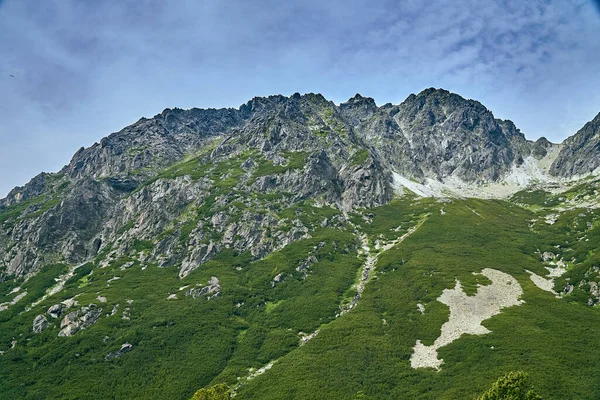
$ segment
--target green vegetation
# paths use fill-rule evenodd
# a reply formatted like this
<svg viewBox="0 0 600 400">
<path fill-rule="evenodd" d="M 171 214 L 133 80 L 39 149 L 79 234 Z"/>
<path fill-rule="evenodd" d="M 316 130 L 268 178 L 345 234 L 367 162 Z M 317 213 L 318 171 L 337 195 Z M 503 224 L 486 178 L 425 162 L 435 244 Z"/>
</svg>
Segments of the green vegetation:
<svg viewBox="0 0 600 400">
<path fill-rule="evenodd" d="M 288 152 L 283 154 L 283 156 L 286 160 L 286 164 L 282 165 L 274 165 L 272 162 L 263 160 L 258 166 L 253 175 L 253 178 L 257 178 L 263 176 L 283 173 L 289 170 L 300 169 L 304 167 L 307 158 L 309 154 L 305 152 Z"/>
<path fill-rule="evenodd" d="M 499 399 L 587 398 L 600 391 L 600 371 L 595 360 L 600 338 L 595 331 L 600 322 L 599 308 L 586 306 L 592 297 L 589 281 L 600 281 L 600 275 L 594 268 L 600 265 L 600 210 L 576 209 L 561 212 L 550 225 L 547 221 L 554 203 L 595 194 L 586 186 L 558 196 L 540 191 L 519 193 L 510 200 L 454 200 L 448 202 L 405 196 L 381 207 L 352 211 L 347 224 L 339 210 L 309 201 L 290 203 L 291 193 L 246 193 L 239 184 L 244 173 L 240 166 L 251 154 L 245 153 L 207 166 L 192 158 L 163 173 L 163 177 L 208 177 L 216 184 L 203 201 L 191 204 L 156 238 L 130 240 L 128 252 L 102 269 L 98 262 L 121 243 L 110 243 L 95 260 L 76 269 L 62 291 L 32 307 L 69 267 L 63 264 L 48 265 L 27 281 L 11 279 L 0 285 L 0 303 L 8 302 L 27 290 L 27 296 L 0 314 L 0 398 L 163 398 L 226 399 L 234 389 L 237 399 L 315 398 L 334 399 L 342 398 Z M 239 218 L 245 208 L 281 220 L 283 231 L 297 218 L 310 229 L 310 238 L 296 241 L 261 259 L 228 248 L 181 280 L 176 267 L 163 268 L 134 259 L 134 253 L 149 251 L 163 236 L 178 235 L 182 245 L 188 242 L 191 231 L 220 210 L 238 208 L 229 218 Z M 494 268 L 514 276 L 524 290 L 523 305 L 508 308 L 482 324 L 492 332 L 482 336 L 466 335 L 439 350 L 439 357 L 444 360 L 440 371 L 410 368 L 410 357 L 417 339 L 429 346 L 439 336 L 441 325 L 448 320 L 448 307 L 436 300 L 445 288 L 453 288 L 458 278 L 468 295 L 491 282 L 477 274 L 483 268 Z M 79 307 L 93 303 L 102 308 L 102 317 L 95 325 L 70 337 L 58 337 L 60 321 L 47 316 L 51 326 L 39 335 L 32 332 L 32 320 L 55 303 L 76 297 Z M 339 317 L 340 306 L 357 292 L 353 287 L 365 258 L 357 258 L 358 234 L 365 234 L 373 250 L 378 239 L 394 240 L 405 234 L 420 221 L 425 222 L 399 245 L 379 254 L 378 264 L 355 309 Z M 573 283 L 573 292 L 559 299 L 533 285 L 526 270 L 546 276 L 543 252 L 552 252 L 567 262 L 568 272 L 556 282 L 556 290 Z M 286 153 L 284 167 L 259 159 L 255 177 L 303 167 L 308 153 Z M 204 285 L 213 275 L 220 280 L 221 295 L 212 299 L 184 296 L 188 288 Z M 35 200 L 31 211 L 4 209 L 14 214 L 4 222 L 37 212 L 54 197 Z M 124 342 L 134 345 L 132 351 L 107 361 L 104 356 L 119 349 Z M 272 368 L 248 381 L 244 377 L 274 361 Z M 301 347 L 300 338 L 318 330 L 318 335 Z M 312 256 L 316 258 L 305 272 L 298 268 Z M 121 234 L 134 227 L 135 218 L 120 229 Z M 218 204 L 223 193 L 231 200 L 225 207 Z M 219 234 L 205 227 L 208 240 Z M 424 304 L 425 314 L 420 313 L 416 303 Z M 9 293 L 19 285 L 19 293 Z M 535 392 L 527 382 L 535 382 Z"/>
<path fill-rule="evenodd" d="M 262 260 L 252 261 L 248 253 L 236 255 L 231 251 L 226 251 L 180 281 L 177 268 L 158 268 L 153 265 L 142 266 L 138 261 L 125 257 L 100 270 L 91 263 L 77 269 L 62 291 L 24 313 L 25 307 L 43 295 L 46 289 L 54 285 L 54 278 L 65 272 L 66 265 L 48 266 L 21 287 L 29 292 L 25 299 L 0 314 L 0 351 L 7 351 L 0 359 L 3 384 L 0 388 L 0 398 L 90 398 L 101 392 L 103 398 L 157 398 L 189 398 L 200 388 L 226 382 L 231 385 L 250 368 L 256 368 L 299 347 L 299 331 L 310 332 L 334 317 L 343 294 L 359 266 L 354 249 L 354 235 L 337 230 L 321 229 L 312 238 L 294 243 Z M 96 325 L 71 337 L 57 338 L 59 321 L 48 317 L 52 326 L 39 335 L 30 331 L 34 317 L 45 312 L 50 305 L 74 296 L 81 306 L 94 303 L 103 309 L 103 316 Z M 209 301 L 185 296 L 180 287 L 205 282 L 212 276 L 218 276 L 222 286 L 222 295 Z M 327 242 L 315 254 L 319 261 L 311 266 L 306 278 L 295 269 L 320 242 Z M 107 361 L 103 358 L 127 341 L 135 347 L 122 357 Z M 285 281 L 274 287 L 270 282 L 279 272 L 286 275 Z M 119 267 L 129 260 L 135 264 L 123 271 Z M 140 240 L 134 247 L 146 248 L 150 243 Z M 177 300 L 167 300 L 169 293 L 177 293 Z M 111 310 L 118 305 L 118 314 L 108 317 Z M 121 319 L 127 306 L 130 320 Z M 95 297 L 105 296 L 108 303 L 100 303 Z M 267 310 L 269 302 L 279 306 Z M 16 339 L 17 343 L 13 350 L 10 343 Z M 9 301 L 14 295 L 5 295 Z"/>
<path fill-rule="evenodd" d="M 361 165 L 366 161 L 369 156 L 369 154 L 368 150 L 364 149 L 360 149 L 355 152 L 350 159 L 350 161 L 351 165 L 355 165 L 356 166 Z"/>
<path fill-rule="evenodd" d="M 18 219 L 29 218 L 35 218 L 60 204 L 61 200 L 58 193 L 52 193 L 54 194 L 36 196 L 4 208 L 0 208 L 0 226 L 4 224 L 14 225 Z M 67 187 L 61 184 L 61 191 Z M 64 183 L 68 185 L 68 181 Z"/>
<path fill-rule="evenodd" d="M 542 399 L 530 386 L 528 382 L 528 375 L 520 370 L 515 372 L 511 372 L 500 378 L 493 384 L 491 388 L 478 398 L 476 400 L 540 400 Z"/>
<path fill-rule="evenodd" d="M 329 132 L 328 130 L 320 129 L 316 130 L 313 130 L 313 134 L 318 137 L 322 139 L 324 139 L 328 136 Z"/>
<path fill-rule="evenodd" d="M 142 153 L 150 148 L 146 147 L 148 146 L 140 146 L 138 147 L 132 147 L 127 150 L 127 155 L 132 156 Z"/>
<path fill-rule="evenodd" d="M 226 400 L 231 398 L 230 394 L 229 389 L 225 384 L 219 384 L 206 389 L 201 389 L 196 392 L 192 398 L 192 400 Z"/>
<path fill-rule="evenodd" d="M 319 335 L 307 344 L 283 356 L 273 368 L 241 387 L 237 396 L 241 398 L 279 399 L 284 398 L 311 398 L 315 387 L 319 387 L 319 396 L 324 399 L 365 397 L 381 399 L 394 398 L 445 399 L 474 398 L 507 370 L 527 370 L 539 394 L 545 398 L 588 398 L 600 388 L 600 372 L 596 367 L 592 350 L 600 347 L 600 339 L 592 333 L 600 317 L 594 310 L 568 298 L 561 300 L 535 286 L 524 269 L 545 275 L 545 271 L 536 250 L 550 247 L 565 236 L 544 228 L 560 227 L 561 219 L 554 225 L 536 225 L 537 231 L 530 229 L 529 221 L 536 216 L 532 212 L 503 201 L 457 200 L 444 205 L 445 215 L 439 213 L 440 203 L 429 200 L 398 199 L 389 205 L 364 212 L 374 214 L 371 224 L 356 215 L 352 219 L 369 233 L 370 238 L 389 234 L 390 228 L 407 225 L 407 215 L 430 214 L 425 223 L 401 244 L 380 256 L 377 276 L 368 284 L 356 309 L 322 327 Z M 445 361 L 440 372 L 410 368 L 410 356 L 417 339 L 429 346 L 439 335 L 441 326 L 448 319 L 448 308 L 436 300 L 444 288 L 452 288 L 458 278 L 467 292 L 473 294 L 477 284 L 490 284 L 473 274 L 486 267 L 500 270 L 515 276 L 524 290 L 524 305 L 509 308 L 483 323 L 492 333 L 480 336 L 466 336 L 440 349 L 439 356 Z M 425 315 L 418 313 L 417 302 L 425 305 Z M 564 341 L 565 337 L 578 337 L 577 341 Z"/>
<path fill-rule="evenodd" d="M 560 197 L 543 190 L 537 190 L 531 191 L 527 190 L 523 190 L 516 193 L 511 197 L 511 201 L 512 201 L 526 205 L 544 207 L 553 207 L 561 203 Z"/>
<path fill-rule="evenodd" d="M 190 176 L 193 180 L 197 180 L 205 176 L 208 170 L 212 165 L 203 161 L 203 156 L 197 156 L 185 160 L 170 167 L 164 170 L 160 173 L 143 184 L 138 190 L 142 187 L 149 185 L 159 179 L 174 179 L 180 176 Z"/>
</svg>

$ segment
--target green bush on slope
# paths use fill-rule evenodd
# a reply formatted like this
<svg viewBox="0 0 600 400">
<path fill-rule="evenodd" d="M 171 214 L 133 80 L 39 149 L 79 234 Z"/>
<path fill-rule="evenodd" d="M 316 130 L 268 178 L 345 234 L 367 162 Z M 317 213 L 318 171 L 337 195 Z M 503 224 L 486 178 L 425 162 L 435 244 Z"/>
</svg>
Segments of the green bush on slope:
<svg viewBox="0 0 600 400">
<path fill-rule="evenodd" d="M 498 379 L 492 386 L 492 387 L 481 396 L 476 399 L 478 400 L 539 400 L 543 399 L 530 387 L 528 380 L 528 375 L 522 371 L 513 371 Z"/>
<path fill-rule="evenodd" d="M 218 384 L 206 389 L 201 389 L 196 392 L 192 398 L 192 400 L 225 400 L 231 398 L 230 394 L 229 389 L 226 384 Z"/>
</svg>

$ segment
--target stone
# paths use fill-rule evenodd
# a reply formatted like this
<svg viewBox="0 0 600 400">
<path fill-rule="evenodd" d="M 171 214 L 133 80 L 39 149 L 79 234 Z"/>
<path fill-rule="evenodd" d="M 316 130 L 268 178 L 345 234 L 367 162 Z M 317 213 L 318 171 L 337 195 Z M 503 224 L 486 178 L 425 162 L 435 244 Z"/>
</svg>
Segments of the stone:
<svg viewBox="0 0 600 400">
<path fill-rule="evenodd" d="M 33 332 L 36 333 L 40 333 L 44 330 L 49 326 L 49 323 L 46 317 L 42 314 L 41 314 L 37 316 L 36 316 L 33 322 Z"/>
<path fill-rule="evenodd" d="M 206 286 L 197 287 L 186 291 L 185 296 L 190 296 L 195 299 L 202 296 L 206 296 L 208 300 L 217 297 L 220 293 L 221 287 L 218 279 L 213 276 L 208 282 Z"/>
<path fill-rule="evenodd" d="M 89 304 L 89 306 L 83 307 L 78 310 L 70 312 L 62 319 L 60 326 L 61 330 L 59 331 L 58 336 L 63 337 L 68 337 L 74 335 L 80 330 L 88 328 L 96 323 L 100 317 L 103 309 L 97 307 L 95 304 Z"/>
<path fill-rule="evenodd" d="M 66 308 L 64 304 L 60 303 L 61 304 L 55 304 L 49 307 L 48 311 L 47 309 L 47 314 L 53 318 L 59 318 L 62 314 L 63 308 Z"/>
<path fill-rule="evenodd" d="M 105 356 L 105 360 L 108 361 L 112 359 L 121 357 L 124 354 L 132 350 L 133 349 L 133 345 L 129 343 L 124 343 L 121 347 L 120 349 L 110 353 Z"/>
</svg>

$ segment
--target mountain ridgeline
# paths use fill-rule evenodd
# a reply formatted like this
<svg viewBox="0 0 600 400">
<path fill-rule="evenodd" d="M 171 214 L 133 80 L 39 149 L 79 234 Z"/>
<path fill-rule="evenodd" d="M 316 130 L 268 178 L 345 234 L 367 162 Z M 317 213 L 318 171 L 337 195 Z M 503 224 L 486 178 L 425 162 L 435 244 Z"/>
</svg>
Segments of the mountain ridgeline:
<svg viewBox="0 0 600 400">
<path fill-rule="evenodd" d="M 474 398 L 492 387 L 484 397 L 500 388 L 533 385 L 543 398 L 594 398 L 600 387 L 597 364 L 600 336 L 592 334 L 600 322 L 600 215 L 600 114 L 562 144 L 528 140 L 511 121 L 498 119 L 480 103 L 440 89 L 427 89 L 397 105 L 376 106 L 375 100 L 357 95 L 338 106 L 319 94 L 258 97 L 236 109 L 167 109 L 150 119 L 144 118 L 88 148 L 81 148 L 59 173 L 41 173 L 0 202 L 0 398 L 23 399 L 167 398 L 314 399 L 441 399 Z"/>
<path fill-rule="evenodd" d="M 227 211 L 221 211 L 209 225 L 228 234 L 219 241 L 207 240 L 199 228 L 181 244 L 179 238 L 189 226 L 176 224 L 178 217 L 192 204 L 201 205 L 211 199 L 213 211 L 237 200 L 252 204 L 251 193 L 282 197 L 273 201 L 283 206 L 310 200 L 345 211 L 360 207 L 372 207 L 388 203 L 394 195 L 393 171 L 417 182 L 429 177 L 440 181 L 453 177 L 474 185 L 499 181 L 527 157 L 542 158 L 553 145 L 543 138 L 535 142 L 527 140 L 511 121 L 498 120 L 480 103 L 443 90 L 427 89 L 417 95 L 411 95 L 400 105 L 386 104 L 378 108 L 373 100 L 358 95 L 337 106 L 318 94 L 255 98 L 237 109 L 168 109 L 151 119 L 142 119 L 86 149 L 80 149 L 68 165 L 56 174 L 40 174 L 23 187 L 14 188 L 0 204 L 4 229 L 0 232 L 0 266 L 4 274 L 22 276 L 39 269 L 52 260 L 80 263 L 92 258 L 118 238 L 122 241 L 116 253 L 125 251 L 133 240 L 155 239 L 161 232 L 170 231 L 154 247 L 152 256 L 162 265 L 184 265 L 183 270 L 191 270 L 227 246 L 242 252 L 251 249 L 256 256 L 261 256 L 303 235 L 303 227 L 296 227 L 280 238 L 262 238 L 259 233 L 265 225 L 277 223 L 247 209 L 237 209 L 242 218 L 234 223 Z M 549 171 L 554 175 L 564 177 L 591 173 L 598 165 L 600 115 L 567 141 Z M 234 232 L 243 229 L 258 235 L 248 240 L 233 240 Z M 121 229 L 133 222 L 135 227 L 129 236 Z"/>
</svg>

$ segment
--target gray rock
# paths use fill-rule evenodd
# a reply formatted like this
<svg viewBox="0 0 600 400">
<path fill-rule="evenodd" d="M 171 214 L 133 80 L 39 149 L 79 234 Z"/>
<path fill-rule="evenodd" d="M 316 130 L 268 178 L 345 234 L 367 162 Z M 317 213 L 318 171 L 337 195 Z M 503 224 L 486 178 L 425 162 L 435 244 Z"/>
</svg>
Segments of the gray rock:
<svg viewBox="0 0 600 400">
<path fill-rule="evenodd" d="M 204 296 L 209 300 L 218 296 L 219 296 L 221 288 L 219 281 L 214 275 L 208 282 L 206 286 L 197 287 L 189 290 L 185 292 L 185 296 L 190 296 L 195 299 Z"/>
<path fill-rule="evenodd" d="M 285 279 L 285 275 L 282 273 L 280 273 L 276 275 L 271 282 L 271 287 L 275 287 L 277 284 L 282 283 Z"/>
<path fill-rule="evenodd" d="M 79 331 L 88 328 L 98 322 L 102 312 L 102 308 L 97 308 L 95 304 L 90 304 L 89 306 L 80 308 L 79 310 L 68 313 L 63 319 L 60 326 L 61 330 L 59 331 L 58 336 L 63 337 L 68 337 L 73 335 Z"/>
<path fill-rule="evenodd" d="M 60 303 L 59 304 L 55 304 L 49 307 L 48 311 L 47 309 L 47 314 L 51 316 L 53 318 L 59 318 L 62 314 L 63 308 L 65 308 L 64 304 Z"/>
<path fill-rule="evenodd" d="M 134 346 L 129 343 L 124 343 L 121 347 L 120 349 L 110 353 L 105 356 L 105 360 L 108 361 L 112 359 L 121 357 L 124 354 L 132 350 Z"/>
<path fill-rule="evenodd" d="M 543 157 L 554 145 L 546 140 L 528 141 L 512 122 L 498 119 L 480 103 L 443 90 L 427 89 L 397 105 L 388 104 L 378 107 L 373 99 L 357 95 L 338 106 L 318 94 L 255 98 L 237 109 L 168 109 L 150 119 L 144 118 L 86 149 L 80 149 L 60 174 L 41 174 L 0 201 L 0 209 L 40 196 L 57 201 L 46 204 L 33 204 L 5 224 L 6 232 L 0 232 L 0 276 L 24 277 L 57 260 L 74 265 L 91 260 L 119 240 L 99 266 L 105 267 L 124 256 L 133 257 L 148 265 L 180 266 L 180 277 L 185 276 L 226 249 L 241 253 L 248 251 L 256 260 L 295 241 L 307 238 L 315 227 L 277 221 L 271 210 L 292 207 L 302 200 L 333 207 L 343 212 L 362 207 L 375 207 L 391 202 L 394 193 L 392 171 L 415 180 L 457 178 L 470 183 L 486 183 L 500 180 L 528 156 Z M 554 174 L 564 176 L 587 173 L 600 165 L 598 138 L 600 115 L 565 143 L 565 147 L 552 167 Z M 218 176 L 212 174 L 221 163 L 228 162 L 242 154 L 252 154 L 233 166 L 243 171 L 239 183 L 229 193 L 211 197 L 224 178 L 234 176 L 235 171 L 221 171 Z M 153 245 L 141 252 L 135 249 L 135 240 L 151 240 Z M 274 168 L 262 177 L 254 175 L 263 163 L 272 163 Z M 202 216 L 188 211 L 200 208 L 206 211 Z M 241 212 L 232 202 L 242 202 Z M 192 232 L 181 235 L 193 223 Z M 178 174 L 181 161 L 187 166 Z M 332 218 L 322 224 L 331 227 Z"/>
<path fill-rule="evenodd" d="M 37 316 L 36 316 L 33 322 L 33 332 L 36 333 L 40 333 L 44 330 L 49 326 L 49 323 L 46 317 L 42 314 L 41 314 Z"/>
<path fill-rule="evenodd" d="M 566 139 L 563 144 L 564 145 L 557 158 L 551 166 L 551 173 L 558 176 L 567 177 L 571 177 L 577 175 L 587 175 L 600 167 L 600 112 L 593 120 L 589 122 L 580 130 L 574 135 Z"/>
</svg>

